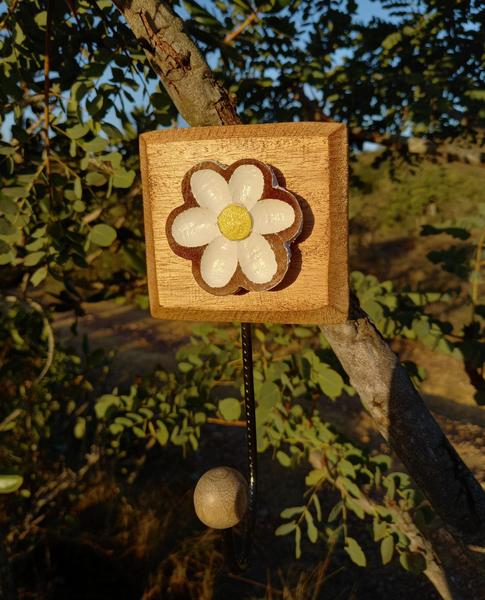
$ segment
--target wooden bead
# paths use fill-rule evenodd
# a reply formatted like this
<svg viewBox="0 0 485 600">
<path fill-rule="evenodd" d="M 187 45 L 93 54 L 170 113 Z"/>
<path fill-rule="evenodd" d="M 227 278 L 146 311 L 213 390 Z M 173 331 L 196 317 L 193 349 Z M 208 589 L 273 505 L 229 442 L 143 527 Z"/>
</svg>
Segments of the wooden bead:
<svg viewBox="0 0 485 600">
<path fill-rule="evenodd" d="M 194 505 L 197 516 L 207 526 L 216 529 L 224 529 L 232 527 L 239 523 L 244 516 L 248 505 L 248 488 L 245 478 L 236 470 L 229 467 L 217 467 L 208 471 L 199 479 L 194 492 Z"/>
</svg>

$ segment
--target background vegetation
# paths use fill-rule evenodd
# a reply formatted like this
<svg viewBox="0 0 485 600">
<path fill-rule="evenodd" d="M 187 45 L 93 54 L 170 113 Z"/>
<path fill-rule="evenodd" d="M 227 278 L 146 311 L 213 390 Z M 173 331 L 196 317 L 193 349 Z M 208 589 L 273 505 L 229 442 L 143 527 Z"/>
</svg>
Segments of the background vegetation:
<svg viewBox="0 0 485 600">
<path fill-rule="evenodd" d="M 137 42 L 111 2 L 15 0 L 0 4 L 2 140 L 0 144 L 0 266 L 1 465 L 0 492 L 7 493 L 1 514 L 5 549 L 20 598 L 110 597 L 131 598 L 225 598 L 229 592 L 250 598 L 386 597 L 397 589 L 404 598 L 424 589 L 431 599 L 435 592 L 419 574 L 424 572 L 437 589 L 441 564 L 431 543 L 438 519 L 369 424 L 350 385 L 318 327 L 262 326 L 256 328 L 255 369 L 262 490 L 255 563 L 245 582 L 224 575 L 218 538 L 195 523 L 189 494 L 196 477 L 210 466 L 227 463 L 244 468 L 244 440 L 241 428 L 241 358 L 237 328 L 206 325 L 164 327 L 146 319 L 147 304 L 137 134 L 153 128 L 184 125 Z M 229 88 L 246 122 L 336 119 L 348 123 L 353 152 L 351 206 L 352 287 L 383 335 L 401 352 L 417 385 L 434 397 L 441 395 L 427 384 L 427 370 L 454 368 L 462 379 L 445 397 L 456 395 L 475 409 L 475 422 L 484 423 L 480 406 L 485 404 L 483 271 L 485 235 L 484 177 L 480 159 L 483 90 L 480 83 L 482 9 L 476 2 L 380 2 L 379 17 L 364 21 L 356 1 L 272 1 L 237 2 L 169 2 L 180 13 L 218 76 Z M 96 327 L 108 320 L 110 335 L 100 342 Z M 117 327 L 131 340 L 120 353 Z M 368 153 L 367 141 L 382 145 Z"/>
</svg>

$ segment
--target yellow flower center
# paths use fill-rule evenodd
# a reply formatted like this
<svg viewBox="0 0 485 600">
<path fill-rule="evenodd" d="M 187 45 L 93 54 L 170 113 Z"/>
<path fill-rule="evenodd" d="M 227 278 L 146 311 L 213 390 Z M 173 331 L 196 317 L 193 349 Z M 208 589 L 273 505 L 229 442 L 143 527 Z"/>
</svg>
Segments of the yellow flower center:
<svg viewBox="0 0 485 600">
<path fill-rule="evenodd" d="M 220 231 L 227 239 L 234 241 L 242 240 L 250 235 L 252 228 L 252 219 L 250 214 L 245 207 L 235 204 L 230 204 L 220 213 L 217 220 Z"/>
</svg>

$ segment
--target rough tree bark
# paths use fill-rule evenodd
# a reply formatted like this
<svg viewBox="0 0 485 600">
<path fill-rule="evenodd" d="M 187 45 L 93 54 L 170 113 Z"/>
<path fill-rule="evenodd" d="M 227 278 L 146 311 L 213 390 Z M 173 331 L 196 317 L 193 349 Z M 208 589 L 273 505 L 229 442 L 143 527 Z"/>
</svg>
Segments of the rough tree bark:
<svg viewBox="0 0 485 600">
<path fill-rule="evenodd" d="M 485 493 L 449 442 L 425 405 L 399 361 L 365 313 L 354 304 L 347 324 L 321 326 L 323 331 L 380 431 L 451 531 L 455 538 L 472 550 L 485 551 Z M 183 118 L 192 126 L 224 125 L 241 123 L 228 93 L 216 82 L 200 52 L 184 30 L 182 21 L 165 3 L 158 0 L 113 0 L 123 15 Z"/>
</svg>

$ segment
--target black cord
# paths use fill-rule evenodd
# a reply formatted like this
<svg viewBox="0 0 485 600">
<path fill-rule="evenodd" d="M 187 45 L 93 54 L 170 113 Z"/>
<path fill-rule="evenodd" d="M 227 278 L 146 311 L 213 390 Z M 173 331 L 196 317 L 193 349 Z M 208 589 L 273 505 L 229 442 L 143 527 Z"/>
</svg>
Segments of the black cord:
<svg viewBox="0 0 485 600">
<path fill-rule="evenodd" d="M 250 323 L 241 323 L 241 329 L 244 392 L 246 425 L 246 433 L 248 453 L 248 507 L 244 522 L 244 530 L 241 554 L 237 552 L 234 533 L 232 528 L 225 531 L 225 552 L 227 565 L 230 571 L 239 572 L 247 567 L 251 550 L 254 531 L 256 512 L 257 484 L 257 448 L 255 407 L 253 373 L 252 336 Z"/>
</svg>

